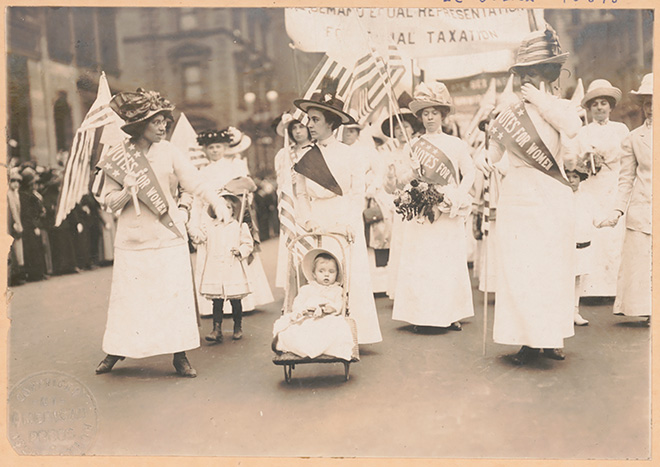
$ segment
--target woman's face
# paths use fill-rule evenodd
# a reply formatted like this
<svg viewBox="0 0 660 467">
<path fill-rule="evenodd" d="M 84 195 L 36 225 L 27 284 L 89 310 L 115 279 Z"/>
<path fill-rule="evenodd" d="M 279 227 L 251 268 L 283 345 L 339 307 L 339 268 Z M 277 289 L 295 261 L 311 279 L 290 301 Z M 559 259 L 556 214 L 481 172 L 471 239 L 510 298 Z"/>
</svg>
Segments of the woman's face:
<svg viewBox="0 0 660 467">
<path fill-rule="evenodd" d="M 647 119 L 652 119 L 652 96 L 645 96 L 643 102 L 642 107 L 644 114 Z"/>
<path fill-rule="evenodd" d="M 590 105 L 590 109 L 591 115 L 594 121 L 599 122 L 604 122 L 608 120 L 611 112 L 611 107 L 609 102 L 606 98 L 602 97 L 598 97 L 592 100 Z"/>
<path fill-rule="evenodd" d="M 343 135 L 343 142 L 348 145 L 350 145 L 354 144 L 357 140 L 359 136 L 359 130 L 354 128 L 344 128 Z"/>
<path fill-rule="evenodd" d="M 294 142 L 300 144 L 309 141 L 309 132 L 306 126 L 299 122 L 297 122 L 292 124 L 291 131 L 292 137 L 293 135 Z"/>
<path fill-rule="evenodd" d="M 149 143 L 157 143 L 161 141 L 165 138 L 167 129 L 167 125 L 168 121 L 163 115 L 157 115 L 150 119 L 146 126 L 141 138 L 145 140 Z"/>
<path fill-rule="evenodd" d="M 326 121 L 325 117 L 321 111 L 314 108 L 312 108 L 307 111 L 309 117 L 308 128 L 312 138 L 318 141 L 322 141 L 332 135 L 333 130 L 330 124 Z"/>
<path fill-rule="evenodd" d="M 431 107 L 423 109 L 421 115 L 423 124 L 428 134 L 429 133 L 434 133 L 441 129 L 443 118 L 442 112 L 439 107 Z"/>
<path fill-rule="evenodd" d="M 517 72 L 520 77 L 521 85 L 527 84 L 531 84 L 539 90 L 541 82 L 545 81 L 543 77 L 537 68 L 533 66 L 520 69 Z"/>
<path fill-rule="evenodd" d="M 210 161 L 216 161 L 222 158 L 225 154 L 228 147 L 228 143 L 223 143 L 219 142 L 210 144 L 204 148 L 205 153 L 207 157 Z"/>
<path fill-rule="evenodd" d="M 403 120 L 402 123 L 403 126 L 399 125 L 398 121 L 395 121 L 394 128 L 394 135 L 398 142 L 402 144 L 406 144 L 406 134 L 408 137 L 408 139 L 411 138 L 414 133 L 412 126 L 408 121 Z"/>
</svg>

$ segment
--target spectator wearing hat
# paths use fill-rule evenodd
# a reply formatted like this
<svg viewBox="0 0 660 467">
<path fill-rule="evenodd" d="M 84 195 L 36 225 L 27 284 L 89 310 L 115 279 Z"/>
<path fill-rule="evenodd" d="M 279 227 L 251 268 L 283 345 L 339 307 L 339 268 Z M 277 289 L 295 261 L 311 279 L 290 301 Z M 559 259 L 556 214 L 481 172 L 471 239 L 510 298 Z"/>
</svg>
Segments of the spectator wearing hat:
<svg viewBox="0 0 660 467">
<path fill-rule="evenodd" d="M 504 110 L 490 122 L 490 146 L 486 156 L 475 159 L 478 167 L 488 175 L 493 169 L 493 165 L 506 153 L 509 162 L 507 172 L 502 182 L 497 213 L 497 281 L 494 329 L 493 336 L 496 343 L 523 346 L 512 358 L 513 364 L 526 364 L 539 357 L 541 348 L 545 357 L 563 361 L 564 339 L 574 335 L 575 219 L 573 194 L 563 169 L 566 150 L 562 145 L 561 137 L 574 138 L 582 124 L 573 103 L 554 96 L 553 86 L 569 53 L 562 52 L 556 33 L 548 25 L 545 31 L 535 31 L 526 37 L 519 48 L 516 62 L 509 70 L 520 77 L 523 100 Z M 545 163 L 539 164 L 527 152 L 533 141 L 536 154 Z M 528 135 L 522 139 L 513 137 L 513 126 Z"/>
<path fill-rule="evenodd" d="M 308 99 L 296 99 L 293 104 L 307 114 L 309 119 L 308 126 L 315 145 L 304 154 L 296 165 L 297 206 L 296 211 L 298 222 L 310 231 L 340 231 L 353 238 L 348 269 L 349 291 L 349 310 L 357 325 L 358 343 L 363 344 L 377 343 L 382 340 L 372 288 L 370 269 L 362 216 L 365 192 L 365 174 L 359 151 L 337 140 L 334 133 L 341 125 L 354 123 L 353 117 L 343 111 L 344 103 L 335 96 L 337 82 L 325 81 L 321 83 L 321 88 Z M 333 243 L 331 239 L 323 243 L 326 248 Z"/>
<path fill-rule="evenodd" d="M 36 171 L 30 167 L 25 167 L 21 173 L 22 179 L 19 186 L 20 216 L 23 232 L 22 236 L 25 268 L 26 277 L 27 281 L 39 281 L 45 279 L 46 271 L 45 252 L 41 235 L 41 231 L 45 214 L 45 210 L 42 201 L 41 196 L 36 193 L 34 187 L 37 176 Z"/>
<path fill-rule="evenodd" d="M 411 111 L 420 118 L 426 132 L 407 145 L 405 152 L 413 155 L 396 175 L 398 187 L 404 189 L 406 184 L 423 183 L 443 193 L 443 202 L 432 208 L 437 212 L 434 220 L 424 217 L 404 221 L 400 261 L 398 267 L 392 319 L 412 323 L 417 331 L 422 327 L 440 327 L 460 331 L 462 327 L 461 320 L 474 315 L 471 286 L 467 264 L 467 247 L 465 227 L 465 219 L 471 208 L 471 197 L 468 192 L 474 181 L 475 171 L 467 143 L 442 131 L 442 123 L 455 108 L 447 87 L 442 83 L 436 82 L 428 85 L 422 82 L 415 90 L 410 105 Z M 452 174 L 443 180 L 435 178 L 435 173 L 426 162 L 434 157 L 433 167 L 439 168 L 441 163 Z"/>
<path fill-rule="evenodd" d="M 226 188 L 233 179 L 248 178 L 250 182 L 247 211 L 250 218 L 250 229 L 255 244 L 253 252 L 246 261 L 246 267 L 251 293 L 241 300 L 243 312 L 253 310 L 257 307 L 274 301 L 272 293 L 259 254 L 259 245 L 260 241 L 254 215 L 249 208 L 252 197 L 257 188 L 250 176 L 246 160 L 240 157 L 240 153 L 246 150 L 251 144 L 251 138 L 233 126 L 220 130 L 212 130 L 201 132 L 197 140 L 211 163 L 200 169 L 199 173 L 206 184 L 217 191 L 233 191 Z M 196 267 L 196 278 L 201 272 L 201 260 L 205 255 L 205 247 L 206 237 L 204 230 L 212 220 L 208 215 L 205 201 L 200 197 L 196 197 L 193 203 L 188 226 L 188 231 L 193 241 L 197 246 L 198 252 Z M 201 299 L 200 315 L 208 316 L 213 313 L 210 301 Z"/>
<path fill-rule="evenodd" d="M 275 132 L 284 139 L 284 147 L 279 150 L 274 159 L 274 166 L 276 175 L 278 204 L 278 213 L 280 220 L 280 230 L 275 285 L 282 288 L 286 285 L 288 257 L 287 243 L 296 235 L 295 229 L 296 207 L 293 171 L 293 166 L 312 144 L 309 129 L 289 113 L 285 113 L 276 121 Z"/>
<path fill-rule="evenodd" d="M 22 178 L 17 168 L 10 169 L 9 186 L 7 197 L 8 208 L 7 212 L 8 228 L 8 232 L 13 239 L 10 251 L 9 260 L 9 286 L 21 285 L 25 282 L 23 269 L 24 265 L 23 243 L 22 239 L 23 233 L 23 228 L 21 220 L 21 208 L 19 190 Z"/>
<path fill-rule="evenodd" d="M 585 156 L 590 160 L 595 157 L 603 160 L 602 168 L 597 174 L 593 173 L 581 185 L 580 189 L 591 194 L 598 204 L 594 205 L 596 219 L 602 220 L 609 215 L 617 193 L 617 183 L 620 166 L 621 143 L 630 131 L 625 124 L 609 120 L 610 113 L 621 99 L 621 91 L 603 79 L 596 79 L 590 84 L 582 101 L 582 106 L 591 118 L 591 122 L 581 128 L 577 136 L 568 143 L 567 161 Z M 622 223 L 615 228 L 598 230 L 593 237 L 591 247 L 594 259 L 594 266 L 592 272 L 583 278 L 581 295 L 587 297 L 614 297 L 616 293 L 616 282 L 620 261 L 625 227 Z"/>
<path fill-rule="evenodd" d="M 618 191 L 613 211 L 597 227 L 611 227 L 616 225 L 624 214 L 626 228 L 617 285 L 617 294 L 614 305 L 614 313 L 629 316 L 648 317 L 646 322 L 650 323 L 651 310 L 651 218 L 653 139 L 652 102 L 653 94 L 653 73 L 644 76 L 639 89 L 631 92 L 632 97 L 642 108 L 645 118 L 644 123 L 629 134 L 623 141 L 621 147 L 621 165 L 618 181 Z"/>
<path fill-rule="evenodd" d="M 406 91 L 397 98 L 398 109 L 393 113 L 387 116 L 381 123 L 381 132 L 391 140 L 392 147 L 386 154 L 387 165 L 384 177 L 384 191 L 393 194 L 396 189 L 396 173 L 400 173 L 409 163 L 409 153 L 405 150 L 409 147 L 406 145 L 425 130 L 422 123 L 412 112 L 408 107 L 413 98 Z M 393 300 L 395 295 L 397 273 L 400 256 L 403 227 L 403 221 L 401 215 L 393 214 L 388 263 L 388 272 L 386 294 Z"/>
<path fill-rule="evenodd" d="M 131 197 L 138 184 L 136 174 L 128 170 L 121 179 L 119 172 L 102 159 L 100 163 L 101 172 L 95 184 L 100 202 L 114 212 L 120 212 L 115 243 L 113 275 L 103 349 L 108 354 L 95 370 L 97 374 L 110 372 L 117 362 L 125 357 L 140 358 L 163 354 L 174 354 L 173 363 L 176 372 L 182 377 L 196 377 L 196 372 L 187 358 L 186 351 L 199 347 L 200 338 L 196 317 L 192 274 L 187 239 L 185 235 L 185 215 L 178 209 L 172 194 L 171 186 L 181 185 L 184 190 L 201 196 L 213 206 L 219 218 L 227 213 L 226 206 L 214 190 L 204 184 L 199 174 L 186 155 L 165 139 L 167 128 L 171 123 L 174 106 L 157 92 L 138 89 L 137 92 L 122 92 L 111 98 L 110 107 L 126 122 L 122 129 L 132 138 L 115 150 L 128 152 L 150 165 L 154 178 L 149 180 L 151 186 L 159 185 L 171 222 L 169 226 L 162 223 L 163 216 L 141 201 L 139 216 Z"/>
</svg>

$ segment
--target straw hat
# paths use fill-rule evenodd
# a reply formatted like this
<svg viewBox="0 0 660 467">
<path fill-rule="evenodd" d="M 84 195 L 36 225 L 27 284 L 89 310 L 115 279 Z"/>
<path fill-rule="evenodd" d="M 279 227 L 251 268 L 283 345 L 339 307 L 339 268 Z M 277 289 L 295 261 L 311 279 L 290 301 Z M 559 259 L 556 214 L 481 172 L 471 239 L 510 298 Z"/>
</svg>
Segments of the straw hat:
<svg viewBox="0 0 660 467">
<path fill-rule="evenodd" d="M 226 155 L 233 155 L 242 153 L 250 147 L 252 142 L 251 138 L 247 135 L 234 127 L 229 127 L 225 130 L 230 134 L 230 138 L 229 147 L 225 152 Z"/>
<path fill-rule="evenodd" d="M 422 124 L 409 108 L 410 103 L 413 99 L 408 93 L 404 91 L 397 100 L 397 102 L 400 112 L 398 116 L 401 120 L 409 123 L 415 132 L 421 131 Z M 390 118 L 389 116 L 383 120 L 380 127 L 383 134 L 388 137 L 392 138 L 393 137 L 390 133 Z M 398 124 L 398 120 L 396 115 L 391 115 L 392 127 Z"/>
<path fill-rule="evenodd" d="M 345 124 L 344 127 L 346 129 L 355 129 L 359 131 L 360 131 L 364 129 L 364 125 L 358 123 L 357 120 L 357 113 L 354 109 L 350 109 L 349 111 L 349 115 L 355 120 L 351 123 Z"/>
<path fill-rule="evenodd" d="M 324 79 L 321 84 L 321 89 L 313 93 L 310 99 L 300 99 L 294 100 L 294 105 L 304 112 L 308 112 L 309 109 L 316 108 L 329 111 L 339 116 L 343 125 L 355 123 L 355 121 L 351 115 L 343 111 L 344 106 L 344 102 L 337 98 L 335 95 L 338 83 L 336 80 L 328 79 Z"/>
<path fill-rule="evenodd" d="M 272 126 L 276 134 L 284 138 L 285 133 L 288 129 L 291 124 L 295 122 L 300 122 L 294 118 L 291 113 L 285 112 L 273 122 Z"/>
<path fill-rule="evenodd" d="M 426 108 L 439 106 L 448 109 L 449 113 L 453 111 L 454 107 L 450 94 L 445 84 L 440 82 L 434 82 L 428 85 L 424 83 L 420 83 L 416 88 L 413 95 L 413 99 L 408 106 L 414 115 L 419 116 L 420 112 Z"/>
<path fill-rule="evenodd" d="M 121 128 L 128 133 L 134 125 L 147 120 L 157 114 L 163 113 L 167 118 L 172 119 L 172 112 L 175 107 L 170 101 L 162 97 L 159 92 L 151 91 L 147 91 L 139 87 L 135 92 L 123 92 L 119 93 L 112 98 L 109 105 L 125 122 Z"/>
<path fill-rule="evenodd" d="M 559 43 L 557 33 L 547 24 L 545 31 L 534 31 L 524 38 L 518 50 L 516 58 L 516 63 L 509 68 L 511 72 L 518 73 L 519 68 L 551 63 L 564 64 L 568 56 L 568 52 L 563 52 Z"/>
<path fill-rule="evenodd" d="M 586 109 L 590 108 L 591 101 L 599 97 L 609 98 L 613 100 L 613 105 L 610 105 L 613 109 L 620 100 L 622 96 L 621 90 L 615 87 L 613 87 L 609 81 L 602 79 L 597 79 L 590 83 L 586 93 L 581 101 L 581 105 Z"/>
<path fill-rule="evenodd" d="M 630 93 L 635 100 L 639 102 L 646 96 L 653 96 L 653 73 L 650 73 L 643 76 L 640 88 L 636 91 L 630 91 Z"/>
<path fill-rule="evenodd" d="M 329 255 L 335 260 L 338 269 L 336 282 L 341 284 L 343 279 L 342 269 L 342 265 L 335 254 L 323 248 L 316 248 L 307 252 L 303 258 L 302 265 L 303 274 L 304 274 L 309 283 L 315 282 L 313 274 L 314 266 L 314 262 L 318 255 L 323 254 Z"/>
</svg>

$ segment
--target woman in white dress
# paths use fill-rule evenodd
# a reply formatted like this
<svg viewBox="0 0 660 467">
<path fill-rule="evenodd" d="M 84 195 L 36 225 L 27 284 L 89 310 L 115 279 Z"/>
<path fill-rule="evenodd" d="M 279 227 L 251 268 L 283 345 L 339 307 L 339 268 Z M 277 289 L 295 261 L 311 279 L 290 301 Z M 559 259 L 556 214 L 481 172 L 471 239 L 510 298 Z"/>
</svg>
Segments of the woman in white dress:
<svg viewBox="0 0 660 467">
<path fill-rule="evenodd" d="M 276 133 L 284 138 L 284 147 L 275 155 L 274 164 L 277 180 L 278 211 L 280 220 L 280 233 L 278 249 L 277 266 L 275 285 L 282 288 L 286 286 L 287 278 L 288 251 L 287 242 L 296 235 L 295 192 L 292 174 L 293 166 L 307 149 L 311 146 L 311 138 L 308 128 L 298 120 L 294 119 L 289 113 L 284 113 L 280 118 L 276 128 Z"/>
<path fill-rule="evenodd" d="M 250 177 L 247 163 L 239 154 L 248 148 L 251 143 L 250 138 L 233 127 L 219 131 L 213 130 L 200 133 L 198 140 L 211 163 L 199 170 L 200 174 L 205 182 L 218 191 L 222 191 L 230 181 L 240 177 Z M 250 285 L 251 294 L 241 300 L 243 311 L 250 311 L 261 305 L 274 301 L 259 255 L 255 250 L 252 261 L 246 261 L 246 271 Z M 197 197 L 193 203 L 188 230 L 191 237 L 197 244 L 198 252 L 196 264 L 196 280 L 201 280 L 202 260 L 205 256 L 205 249 L 203 228 L 206 223 L 211 221 L 206 209 L 204 201 Z M 200 305 L 200 313 L 203 317 L 212 315 L 212 309 L 211 302 L 203 298 L 198 292 L 198 301 Z"/>
<path fill-rule="evenodd" d="M 564 339 L 574 334 L 575 220 L 573 194 L 563 170 L 563 152 L 560 140 L 560 132 L 570 138 L 576 135 L 582 123 L 571 101 L 556 98 L 551 92 L 552 85 L 557 79 L 568 54 L 561 51 L 555 32 L 548 25 L 546 31 L 535 31 L 523 40 L 518 52 L 517 62 L 510 70 L 520 76 L 523 100 L 501 111 L 490 123 L 489 130 L 491 135 L 488 159 L 481 157 L 475 160 L 478 167 L 487 174 L 494 169 L 493 165 L 506 153 L 509 163 L 501 188 L 497 216 L 497 235 L 495 241 L 498 256 L 496 265 L 497 277 L 494 330 L 493 335 L 495 343 L 523 346 L 512 358 L 514 364 L 526 364 L 538 357 L 542 348 L 546 357 L 558 360 L 566 358 L 563 352 Z"/>
<path fill-rule="evenodd" d="M 425 134 L 406 145 L 404 152 L 411 155 L 397 173 L 397 184 L 400 188 L 414 180 L 432 184 L 445 195 L 443 201 L 434 208 L 439 215 L 433 222 L 423 216 L 404 221 L 392 319 L 408 322 L 417 326 L 450 328 L 457 331 L 462 329 L 460 321 L 474 315 L 471 286 L 467 264 L 467 249 L 465 220 L 471 208 L 471 197 L 468 192 L 474 181 L 475 171 L 467 143 L 456 137 L 443 133 L 442 124 L 454 107 L 449 93 L 444 83 L 434 83 L 428 86 L 422 82 L 416 89 L 410 107 L 413 113 L 419 116 L 426 130 Z M 439 172 L 440 167 L 445 167 L 446 172 Z M 445 177 L 435 176 L 444 173 Z"/>
<path fill-rule="evenodd" d="M 349 287 L 349 309 L 351 317 L 356 321 L 359 344 L 377 343 L 382 340 L 372 288 L 362 214 L 365 189 L 363 165 L 359 163 L 360 152 L 338 141 L 333 133 L 340 125 L 354 122 L 353 118 L 342 110 L 344 103 L 335 98 L 333 93 L 325 90 L 313 94 L 310 99 L 297 99 L 293 104 L 308 114 L 310 134 L 317 143 L 304 154 L 296 166 L 297 202 L 297 215 L 301 220 L 301 224 L 311 231 L 317 230 L 345 232 L 355 240 L 350 249 L 350 264 L 347 268 Z M 323 247 L 338 253 L 330 240 L 328 244 L 324 243 Z"/>
<path fill-rule="evenodd" d="M 405 92 L 398 100 L 400 113 L 387 118 L 381 123 L 381 130 L 385 136 L 393 139 L 395 146 L 386 157 L 388 163 L 385 175 L 384 188 L 386 192 L 393 194 L 396 187 L 396 173 L 402 171 L 409 163 L 409 152 L 406 152 L 406 145 L 424 128 L 417 117 L 409 110 L 408 106 L 412 98 Z M 403 226 L 402 216 L 394 212 L 393 216 L 388 267 L 387 288 L 386 292 L 389 298 L 394 299 L 400 257 Z"/>
<path fill-rule="evenodd" d="M 581 184 L 580 190 L 591 195 L 596 202 L 594 218 L 601 220 L 609 214 L 616 197 L 621 155 L 621 143 L 630 131 L 624 123 L 609 121 L 609 115 L 621 98 L 621 91 L 603 79 L 597 79 L 590 84 L 581 104 L 591 116 L 591 122 L 582 128 L 568 146 L 570 152 L 567 156 L 567 160 L 585 156 L 601 159 L 604 165 L 597 174 L 593 169 L 590 177 Z M 623 222 L 610 229 L 600 229 L 593 235 L 591 247 L 593 262 L 593 267 L 590 274 L 584 277 L 581 284 L 581 296 L 594 297 L 614 297 L 616 293 L 616 283 L 621 257 L 625 227 Z"/>
<path fill-rule="evenodd" d="M 597 227 L 611 227 L 616 225 L 624 214 L 626 214 L 626 230 L 617 286 L 617 295 L 614 305 L 614 313 L 629 316 L 647 317 L 648 324 L 652 313 L 651 290 L 652 204 L 653 126 L 652 117 L 653 73 L 644 76 L 638 91 L 631 91 L 632 95 L 642 108 L 645 116 L 645 122 L 629 134 L 622 143 L 621 167 L 618 182 L 618 192 L 613 212 Z"/>
<path fill-rule="evenodd" d="M 129 141 L 121 142 L 99 161 L 100 174 L 95 181 L 95 192 L 101 203 L 119 215 L 116 234 L 113 273 L 106 328 L 103 340 L 103 350 L 108 354 L 95 370 L 97 374 L 110 372 L 115 364 L 126 357 L 139 358 L 174 353 L 173 364 L 178 374 L 185 377 L 195 377 L 196 373 L 186 357 L 185 351 L 199 347 L 200 341 L 195 310 L 192 274 L 185 227 L 185 216 L 176 206 L 173 194 L 179 184 L 186 190 L 199 196 L 214 206 L 219 217 L 228 216 L 226 207 L 211 187 L 204 184 L 198 172 L 186 156 L 172 144 L 164 139 L 174 106 L 157 93 L 139 89 L 134 93 L 120 93 L 113 98 L 109 106 L 128 123 L 121 128 L 132 137 Z M 138 190 L 140 213 L 136 209 L 136 202 L 131 200 L 131 194 Z M 127 166 L 139 163 L 140 176 Z M 155 198 L 159 200 L 158 204 L 144 202 Z M 153 176 L 144 175 L 144 170 L 150 170 Z"/>
</svg>

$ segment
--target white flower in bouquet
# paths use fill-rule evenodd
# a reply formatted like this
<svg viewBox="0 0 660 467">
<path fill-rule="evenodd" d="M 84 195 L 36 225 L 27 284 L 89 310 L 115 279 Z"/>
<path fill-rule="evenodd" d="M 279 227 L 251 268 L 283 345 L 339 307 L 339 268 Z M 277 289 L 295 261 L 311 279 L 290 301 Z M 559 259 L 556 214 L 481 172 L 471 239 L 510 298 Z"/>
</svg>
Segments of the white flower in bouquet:
<svg viewBox="0 0 660 467">
<path fill-rule="evenodd" d="M 419 183 L 418 187 L 420 191 L 424 191 L 428 190 L 429 186 L 428 183 L 422 181 L 422 182 Z"/>
</svg>

